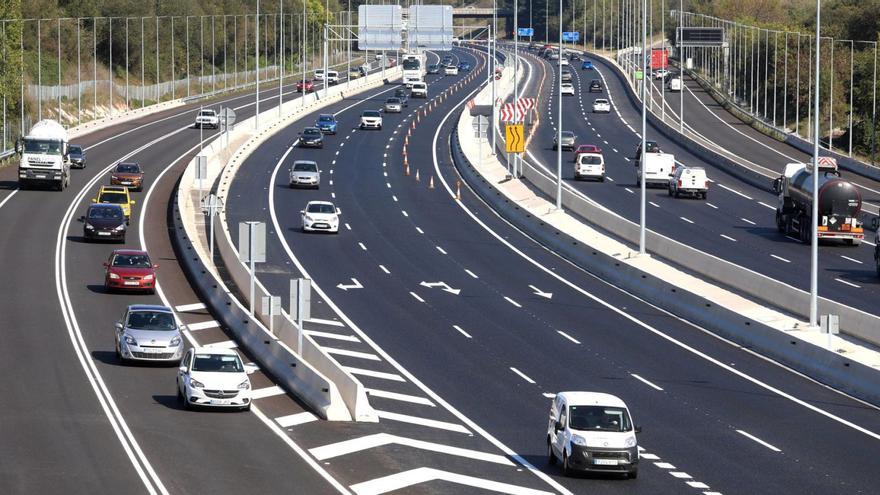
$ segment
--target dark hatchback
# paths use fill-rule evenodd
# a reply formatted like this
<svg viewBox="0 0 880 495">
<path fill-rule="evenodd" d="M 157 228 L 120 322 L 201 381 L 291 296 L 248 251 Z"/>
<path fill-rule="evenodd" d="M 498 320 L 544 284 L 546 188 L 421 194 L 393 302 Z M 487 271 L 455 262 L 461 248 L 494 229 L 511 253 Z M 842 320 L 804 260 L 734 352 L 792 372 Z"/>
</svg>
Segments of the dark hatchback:
<svg viewBox="0 0 880 495">
<path fill-rule="evenodd" d="M 89 241 L 106 240 L 124 243 L 127 229 L 125 216 L 122 207 L 117 204 L 93 204 L 88 207 L 86 214 L 79 219 L 83 222 L 83 236 L 84 240 Z"/>
<path fill-rule="evenodd" d="M 71 163 L 71 167 L 80 169 L 84 169 L 86 166 L 86 154 L 84 149 L 80 146 L 71 144 L 68 147 L 69 158 Z"/>
<path fill-rule="evenodd" d="M 323 148 L 323 134 L 320 129 L 313 127 L 306 127 L 300 135 L 299 143 L 300 147 L 308 147 Z"/>
<path fill-rule="evenodd" d="M 408 94 L 406 89 L 404 88 L 399 88 L 395 90 L 394 97 L 400 99 L 401 103 L 406 107 L 408 106 Z"/>
<path fill-rule="evenodd" d="M 427 66 L 427 73 L 430 74 L 439 74 L 440 70 L 440 66 L 436 64 L 432 64 Z"/>
</svg>

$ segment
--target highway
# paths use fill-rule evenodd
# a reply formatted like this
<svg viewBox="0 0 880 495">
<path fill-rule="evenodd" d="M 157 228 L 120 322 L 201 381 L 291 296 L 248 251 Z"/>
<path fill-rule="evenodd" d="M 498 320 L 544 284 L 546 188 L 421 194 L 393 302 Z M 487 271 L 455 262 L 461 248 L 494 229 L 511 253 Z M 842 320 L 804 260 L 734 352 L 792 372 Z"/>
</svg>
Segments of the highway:
<svg viewBox="0 0 880 495">
<path fill-rule="evenodd" d="M 677 161 L 686 165 L 705 167 L 712 182 L 707 200 L 669 197 L 665 188 L 647 189 L 647 225 L 649 229 L 718 257 L 807 291 L 809 287 L 809 247 L 778 232 L 775 223 L 776 196 L 767 189 L 756 188 L 730 175 L 722 168 L 692 155 L 676 143 L 664 138 L 649 122 L 648 139 L 656 140 L 665 152 L 674 154 Z M 625 96 L 623 82 L 600 57 L 591 57 L 597 69 L 589 71 L 573 65 L 576 96 L 564 96 L 563 129 L 575 132 L 579 144 L 596 144 L 602 148 L 606 162 L 607 183 L 573 181 L 573 152 L 563 152 L 563 175 L 565 182 L 583 194 L 631 221 L 639 222 L 639 194 L 633 157 L 640 139 L 641 111 Z M 875 302 L 880 292 L 873 259 L 873 236 L 869 234 L 862 246 L 853 247 L 831 242 L 820 244 L 819 295 L 877 315 Z M 532 85 L 544 75 L 542 120 L 528 155 L 534 163 L 542 164 L 555 174 L 557 157 L 552 148 L 556 118 L 555 75 L 549 62 L 526 55 L 527 67 L 535 73 Z M 612 100 L 612 112 L 608 114 L 592 114 L 592 102 L 598 96 Z M 589 93 L 587 89 L 591 79 L 603 80 L 604 93 Z M 745 140 L 736 152 L 747 158 L 756 146 Z"/>
<path fill-rule="evenodd" d="M 0 426 L 3 462 L 0 471 L 0 484 L 6 493 L 201 493 L 280 493 L 289 490 L 291 476 L 308 493 L 332 492 L 331 484 L 297 455 L 278 427 L 257 414 L 184 412 L 175 398 L 175 367 L 122 366 L 114 355 L 113 325 L 129 304 L 144 303 L 191 307 L 177 313 L 185 324 L 201 323 L 209 328 L 197 336 L 201 343 L 228 340 L 219 328 L 210 329 L 211 316 L 191 290 L 179 268 L 167 232 L 168 203 L 180 172 L 199 147 L 199 131 L 191 127 L 199 107 L 197 103 L 119 124 L 76 140 L 89 150 L 88 168 L 73 172 L 71 187 L 63 192 L 15 189 L 17 170 L 13 166 L 0 171 L 1 187 L 10 191 L 0 198 L 0 219 L 8 234 L 0 242 L 2 252 L 0 286 L 7 296 L 0 303 L 6 329 L 2 351 L 2 370 L 8 378 L 0 387 L 7 400 Z M 146 190 L 134 194 L 136 202 L 125 245 L 86 244 L 81 240 L 82 224 L 77 221 L 101 185 L 107 182 L 109 167 L 123 159 L 140 162 L 146 173 Z M 114 248 L 148 248 L 158 267 L 159 295 L 108 294 L 104 291 L 102 265 Z M 202 104 L 233 106 L 241 119 L 253 114 L 253 93 L 222 97 Z M 277 83 L 274 92 L 263 93 L 262 109 L 276 105 L 278 98 Z M 252 378 L 255 388 L 267 386 L 267 378 L 257 373 Z M 290 408 L 298 408 L 294 400 L 283 395 Z M 216 131 L 204 131 L 205 139 L 216 136 Z M 285 100 L 297 96 L 287 87 Z"/>
<path fill-rule="evenodd" d="M 449 155 L 449 138 L 459 111 L 484 77 L 478 76 L 422 118 L 409 140 L 408 157 L 412 175 L 404 175 L 401 141 L 417 104 L 412 101 L 402 116 L 386 115 L 383 131 L 355 130 L 361 108 L 377 108 L 385 95 L 373 94 L 364 102 L 343 102 L 335 107 L 342 132 L 327 138 L 323 151 L 291 148 L 302 122 L 269 139 L 246 163 L 234 182 L 228 205 L 230 223 L 257 219 L 271 225 L 267 263 L 258 266 L 259 279 L 272 292 L 286 299 L 290 278 L 307 275 L 322 291 L 313 303 L 316 320 L 306 328 L 371 390 L 371 403 L 386 419 L 377 424 L 347 428 L 313 422 L 290 429 L 289 435 L 318 457 L 334 454 L 342 461 L 327 468 L 348 487 L 387 483 L 404 470 L 426 467 L 530 489 L 577 493 L 685 493 L 695 491 L 726 493 L 870 493 L 878 482 L 872 460 L 880 446 L 880 421 L 876 409 L 834 392 L 618 290 L 555 255 L 506 223 L 465 187 L 462 202 L 454 201 L 440 183 L 453 184 L 459 178 Z M 568 478 L 546 463 L 546 430 L 549 395 L 565 389 L 606 391 L 625 398 L 641 426 L 642 471 L 636 481 L 601 476 Z M 341 210 L 343 226 L 338 236 L 301 233 L 299 212 L 308 200 L 333 200 Z M 286 175 L 294 159 L 315 159 L 324 172 L 320 190 L 290 190 Z M 387 431 L 411 443 L 430 441 L 446 446 L 413 458 L 413 449 L 347 448 Z M 519 474 L 488 457 L 465 463 L 449 446 L 512 457 L 525 469 L 536 468 L 535 475 Z M 635 173 L 623 160 L 610 166 L 620 181 L 595 185 L 623 198 Z M 635 143 L 615 125 L 604 128 L 593 125 L 610 141 L 617 132 L 630 153 Z M 446 483 L 425 484 L 423 493 L 462 493 Z M 429 77 L 429 98 L 456 77 Z M 744 202 L 736 205 L 757 221 L 761 207 Z M 710 200 L 732 208 L 719 189 L 713 189 Z M 738 184 L 713 172 L 716 182 Z M 473 58 L 472 52 L 454 51 L 459 58 Z M 568 119 L 580 107 L 567 105 Z M 436 188 L 428 189 L 432 173 Z"/>
</svg>

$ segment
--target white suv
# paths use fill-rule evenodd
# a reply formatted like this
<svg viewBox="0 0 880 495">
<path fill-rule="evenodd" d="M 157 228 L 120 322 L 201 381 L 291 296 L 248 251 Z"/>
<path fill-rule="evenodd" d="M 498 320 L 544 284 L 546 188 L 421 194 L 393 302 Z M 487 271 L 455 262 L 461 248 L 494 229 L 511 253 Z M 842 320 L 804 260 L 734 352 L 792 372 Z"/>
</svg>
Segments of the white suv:
<svg viewBox="0 0 880 495">
<path fill-rule="evenodd" d="M 339 75 L 337 71 L 329 70 L 326 75 L 326 80 L 328 85 L 333 85 L 338 84 L 339 80 Z"/>
<path fill-rule="evenodd" d="M 241 358 L 234 349 L 207 347 L 196 347 L 188 350 L 181 362 L 177 376 L 177 390 L 178 400 L 182 401 L 185 407 L 202 406 L 232 408 L 249 410 L 251 403 L 251 384 Z"/>
<path fill-rule="evenodd" d="M 427 86 L 425 82 L 413 82 L 411 89 L 411 97 L 415 98 L 418 97 L 423 98 L 427 98 Z"/>
<path fill-rule="evenodd" d="M 324 79 L 324 69 L 316 69 L 314 72 L 314 80 L 319 81 L 323 81 Z"/>
<path fill-rule="evenodd" d="M 360 124 L 360 129 L 372 128 L 380 130 L 382 129 L 382 117 L 380 112 L 375 110 L 364 110 L 361 117 Z"/>
<path fill-rule="evenodd" d="M 201 109 L 197 115 L 195 121 L 195 127 L 200 128 L 209 127 L 215 129 L 219 128 L 220 119 L 216 111 L 211 109 Z"/>
</svg>

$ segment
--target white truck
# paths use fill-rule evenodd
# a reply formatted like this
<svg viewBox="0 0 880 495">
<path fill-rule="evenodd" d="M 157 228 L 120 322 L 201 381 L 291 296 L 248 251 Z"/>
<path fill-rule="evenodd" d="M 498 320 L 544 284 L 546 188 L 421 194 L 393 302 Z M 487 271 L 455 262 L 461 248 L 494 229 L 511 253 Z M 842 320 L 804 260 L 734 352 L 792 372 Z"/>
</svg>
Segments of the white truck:
<svg viewBox="0 0 880 495">
<path fill-rule="evenodd" d="M 404 83 L 408 88 L 415 82 L 422 82 L 426 73 L 426 57 L 424 52 L 413 52 L 405 54 L 402 58 L 403 78 Z"/>
<path fill-rule="evenodd" d="M 212 109 L 201 109 L 197 115 L 195 121 L 195 128 L 206 128 L 218 129 L 220 124 L 220 118 L 216 111 Z"/>
<path fill-rule="evenodd" d="M 27 135 L 16 142 L 16 152 L 20 155 L 19 170 L 19 185 L 22 189 L 33 185 L 40 185 L 49 186 L 61 191 L 70 184 L 70 164 L 68 147 L 69 143 L 67 130 L 59 123 L 53 120 L 41 120 L 32 127 Z"/>
</svg>

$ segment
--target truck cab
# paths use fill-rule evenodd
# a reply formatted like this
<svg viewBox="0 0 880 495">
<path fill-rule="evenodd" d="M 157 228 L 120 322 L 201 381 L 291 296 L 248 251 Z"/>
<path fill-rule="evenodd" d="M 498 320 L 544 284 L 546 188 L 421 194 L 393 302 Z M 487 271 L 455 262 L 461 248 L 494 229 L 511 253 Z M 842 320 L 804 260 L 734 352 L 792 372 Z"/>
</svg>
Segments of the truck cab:
<svg viewBox="0 0 880 495">
<path fill-rule="evenodd" d="M 28 134 L 16 142 L 16 152 L 20 155 L 19 170 L 19 186 L 24 188 L 34 185 L 47 185 L 61 191 L 70 184 L 70 169 L 69 146 L 67 130 L 59 123 L 53 120 L 41 120 L 34 125 Z"/>
</svg>

